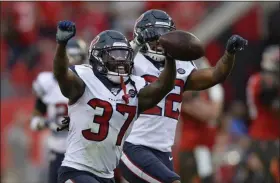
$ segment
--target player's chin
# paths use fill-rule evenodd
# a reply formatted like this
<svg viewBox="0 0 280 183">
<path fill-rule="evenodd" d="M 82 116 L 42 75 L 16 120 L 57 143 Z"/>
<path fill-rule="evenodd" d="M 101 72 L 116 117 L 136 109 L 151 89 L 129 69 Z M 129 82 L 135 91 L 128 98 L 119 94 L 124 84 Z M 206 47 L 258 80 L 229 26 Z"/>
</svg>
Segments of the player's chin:
<svg viewBox="0 0 280 183">
<path fill-rule="evenodd" d="M 118 73 L 118 75 L 123 76 L 127 75 L 129 73 L 127 71 L 123 70 L 119 70 Z"/>
</svg>

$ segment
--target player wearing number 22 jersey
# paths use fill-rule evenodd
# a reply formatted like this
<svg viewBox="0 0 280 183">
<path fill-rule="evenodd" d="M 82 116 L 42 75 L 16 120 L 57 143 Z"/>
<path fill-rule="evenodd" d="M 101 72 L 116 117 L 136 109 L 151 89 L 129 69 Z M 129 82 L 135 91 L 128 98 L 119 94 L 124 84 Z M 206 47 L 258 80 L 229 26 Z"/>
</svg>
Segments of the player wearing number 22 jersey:
<svg viewBox="0 0 280 183">
<path fill-rule="evenodd" d="M 142 78 L 130 74 L 133 66 L 133 51 L 127 40 L 121 33 L 112 30 L 104 31 L 98 35 L 91 43 L 89 50 L 89 61 L 90 65 L 84 65 L 67 68 L 68 63 L 64 48 L 66 43 L 75 33 L 75 24 L 69 21 L 63 21 L 58 24 L 57 40 L 58 44 L 54 61 L 54 74 L 57 79 L 62 92 L 69 100 L 69 111 L 70 123 L 65 158 L 59 171 L 58 183 L 97 183 L 114 182 L 114 170 L 119 162 L 121 156 L 123 143 L 131 130 L 131 128 L 139 113 L 154 106 L 174 87 L 174 83 L 176 70 L 174 60 L 170 58 L 166 61 L 166 66 L 159 79 L 150 85 L 146 85 L 146 81 Z M 157 39 L 158 35 L 153 32 L 146 33 L 142 35 L 143 41 Z"/>
<path fill-rule="evenodd" d="M 243 49 L 245 40 L 238 36 L 233 36 L 229 41 L 227 47 L 227 51 L 214 68 L 210 68 L 197 70 L 192 61 L 186 62 L 176 61 L 176 65 L 177 73 L 174 88 L 154 108 L 142 112 L 136 121 L 129 136 L 124 144 L 123 153 L 119 167 L 124 178 L 131 183 L 140 183 L 144 182 L 157 183 L 180 183 L 180 177 L 173 171 L 173 159 L 171 153 L 171 148 L 174 142 L 176 128 L 179 112 L 178 108 L 182 100 L 182 93 L 186 90 L 202 90 L 213 86 L 224 80 L 230 72 L 234 62 L 234 56 L 235 50 L 239 50 Z M 165 57 L 164 51 L 156 41 L 143 44 L 139 44 L 139 33 L 143 30 L 152 29 L 160 35 L 176 29 L 170 16 L 166 13 L 160 10 L 149 10 L 140 16 L 134 27 L 134 39 L 131 43 L 132 49 L 141 51 L 136 56 L 134 60 L 134 74 L 143 77 L 146 81 L 150 83 L 154 82 L 161 73 L 162 69 L 166 63 Z"/>
<path fill-rule="evenodd" d="M 33 83 L 33 89 L 36 96 L 36 100 L 35 107 L 31 121 L 30 125 L 31 129 L 36 131 L 48 128 L 52 131 L 49 137 L 48 135 L 49 160 L 49 164 L 48 183 L 52 183 L 56 182 L 57 178 L 57 173 L 60 166 L 64 157 L 64 154 L 66 150 L 66 145 L 67 131 L 57 132 L 57 128 L 61 126 L 61 118 L 68 115 L 68 106 L 67 108 L 68 99 L 62 95 L 61 91 L 55 78 L 52 72 L 48 72 L 44 71 L 46 72 L 41 72 Z M 66 51 L 69 57 L 70 64 L 72 65 L 85 63 L 85 59 L 87 54 L 86 47 L 86 43 L 80 39 L 76 40 L 72 39 L 74 40 L 69 41 L 66 48 Z"/>
</svg>

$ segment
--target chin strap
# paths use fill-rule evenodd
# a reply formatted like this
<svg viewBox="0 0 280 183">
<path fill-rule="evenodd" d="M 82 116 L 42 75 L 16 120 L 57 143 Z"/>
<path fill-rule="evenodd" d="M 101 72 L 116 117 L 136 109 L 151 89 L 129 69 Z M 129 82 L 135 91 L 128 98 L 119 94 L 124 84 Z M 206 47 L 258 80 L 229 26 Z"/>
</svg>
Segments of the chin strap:
<svg viewBox="0 0 280 183">
<path fill-rule="evenodd" d="M 123 76 L 120 76 L 121 86 L 124 93 L 124 96 L 123 94 L 122 98 L 125 102 L 127 105 L 129 102 L 130 94 L 127 94 L 126 91 L 126 87 L 124 81 Z"/>
</svg>

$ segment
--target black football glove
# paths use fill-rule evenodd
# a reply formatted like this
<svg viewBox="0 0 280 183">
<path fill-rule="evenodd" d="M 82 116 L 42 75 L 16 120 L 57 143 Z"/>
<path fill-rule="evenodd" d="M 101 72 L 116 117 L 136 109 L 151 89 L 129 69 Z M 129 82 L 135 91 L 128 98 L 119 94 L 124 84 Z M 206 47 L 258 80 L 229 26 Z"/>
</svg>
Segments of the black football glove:
<svg viewBox="0 0 280 183">
<path fill-rule="evenodd" d="M 70 119 L 70 117 L 69 116 L 65 116 L 61 123 L 62 123 L 61 127 L 59 127 L 56 129 L 59 133 L 59 131 L 64 131 L 65 130 L 69 131 Z"/>
<path fill-rule="evenodd" d="M 154 28 L 148 28 L 144 30 L 140 33 L 138 35 L 136 38 L 136 41 L 138 45 L 142 45 L 148 42 L 150 42 L 158 40 L 160 36 L 160 35 L 157 31 L 156 32 Z"/>
<path fill-rule="evenodd" d="M 70 21 L 64 20 L 66 21 L 60 21 L 57 26 L 57 28 L 56 39 L 59 44 L 67 44 L 67 43 L 71 38 L 75 36 L 76 32 L 76 30 L 75 23 L 74 23 Z"/>
<path fill-rule="evenodd" d="M 238 35 L 234 35 L 232 36 L 231 36 L 227 42 L 226 49 L 229 53 L 234 54 L 238 51 L 244 50 L 245 47 L 248 43 L 249 42 L 240 36 Z"/>
</svg>

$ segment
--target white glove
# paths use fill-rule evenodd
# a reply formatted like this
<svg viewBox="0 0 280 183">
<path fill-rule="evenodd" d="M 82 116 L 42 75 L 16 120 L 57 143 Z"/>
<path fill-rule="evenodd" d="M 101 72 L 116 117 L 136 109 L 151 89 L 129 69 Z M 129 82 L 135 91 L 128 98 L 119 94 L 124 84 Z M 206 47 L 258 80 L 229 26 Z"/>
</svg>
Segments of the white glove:
<svg viewBox="0 0 280 183">
<path fill-rule="evenodd" d="M 45 120 L 43 117 L 35 116 L 31 119 L 30 128 L 35 131 L 44 129 L 46 127 Z"/>
</svg>

